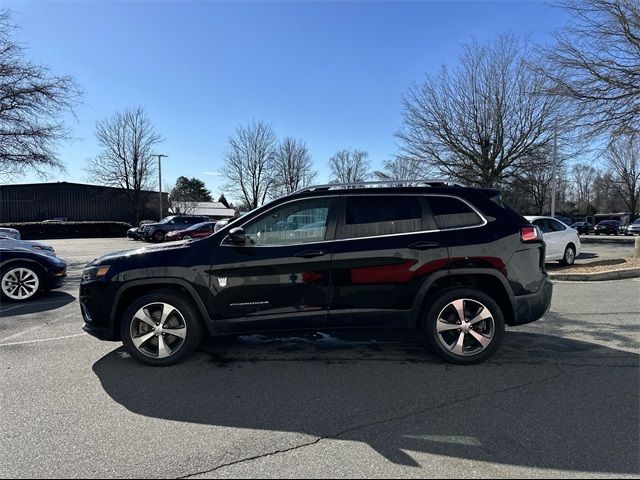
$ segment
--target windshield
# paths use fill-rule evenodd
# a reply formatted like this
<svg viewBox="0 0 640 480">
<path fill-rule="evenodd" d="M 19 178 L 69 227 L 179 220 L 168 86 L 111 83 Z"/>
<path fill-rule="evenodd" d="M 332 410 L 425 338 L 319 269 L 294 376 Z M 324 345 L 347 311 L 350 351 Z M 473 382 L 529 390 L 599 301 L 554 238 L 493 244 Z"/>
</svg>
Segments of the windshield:
<svg viewBox="0 0 640 480">
<path fill-rule="evenodd" d="M 166 217 L 158 223 L 160 224 L 164 224 L 168 223 L 176 217 L 174 216 L 169 216 L 171 217 Z"/>
<path fill-rule="evenodd" d="M 212 228 L 213 226 L 214 225 L 210 222 L 204 222 L 196 224 L 195 224 L 188 228 L 187 230 L 197 230 L 201 228 Z"/>
</svg>

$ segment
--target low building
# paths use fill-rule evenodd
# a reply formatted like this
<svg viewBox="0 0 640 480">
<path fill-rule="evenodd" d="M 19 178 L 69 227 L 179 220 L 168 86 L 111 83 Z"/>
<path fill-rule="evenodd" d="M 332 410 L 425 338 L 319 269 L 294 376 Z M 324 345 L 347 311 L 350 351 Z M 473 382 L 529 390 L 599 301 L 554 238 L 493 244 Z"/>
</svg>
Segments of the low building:
<svg viewBox="0 0 640 480">
<path fill-rule="evenodd" d="M 53 219 L 62 219 L 68 221 L 122 221 L 134 224 L 142 220 L 156 220 L 167 215 L 169 203 L 167 193 L 163 193 L 163 216 L 159 211 L 159 193 L 152 191 L 138 191 L 137 207 L 134 192 L 126 189 L 68 182 L 47 182 L 30 184 L 0 185 L 0 223 L 35 222 Z"/>
<path fill-rule="evenodd" d="M 180 207 L 171 208 L 171 213 L 180 213 L 194 215 L 201 215 L 209 217 L 216 220 L 230 218 L 234 216 L 235 210 L 231 208 L 228 208 L 223 204 L 219 202 L 194 202 L 181 206 L 184 211 L 180 211 Z"/>
</svg>

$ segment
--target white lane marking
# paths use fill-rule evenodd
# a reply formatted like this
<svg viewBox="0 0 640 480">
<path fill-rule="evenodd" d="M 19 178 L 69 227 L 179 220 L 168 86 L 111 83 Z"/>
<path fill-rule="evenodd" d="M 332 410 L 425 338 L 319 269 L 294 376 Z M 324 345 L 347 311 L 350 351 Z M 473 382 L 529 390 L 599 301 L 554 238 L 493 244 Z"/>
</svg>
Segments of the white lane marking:
<svg viewBox="0 0 640 480">
<path fill-rule="evenodd" d="M 26 330 L 7 337 L 0 339 L 0 342 L 5 342 L 12 339 L 19 337 L 36 330 L 58 323 L 63 320 L 77 315 L 78 314 L 74 312 L 64 316 L 52 322 L 41 325 L 37 325 L 30 328 Z"/>
<path fill-rule="evenodd" d="M 85 333 L 75 334 L 71 335 L 56 337 L 41 339 L 25 341 L 18 342 L 4 343 L 0 343 L 0 347 L 11 346 L 39 343 L 52 341 L 68 339 L 88 335 Z"/>
</svg>

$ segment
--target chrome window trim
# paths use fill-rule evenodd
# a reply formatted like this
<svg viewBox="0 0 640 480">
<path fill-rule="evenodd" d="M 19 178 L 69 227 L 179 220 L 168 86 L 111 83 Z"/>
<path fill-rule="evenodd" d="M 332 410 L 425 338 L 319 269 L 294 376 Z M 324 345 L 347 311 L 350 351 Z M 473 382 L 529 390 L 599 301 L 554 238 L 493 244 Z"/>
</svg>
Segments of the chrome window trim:
<svg viewBox="0 0 640 480">
<path fill-rule="evenodd" d="M 463 202 L 477 214 L 482 220 L 482 224 L 462 227 L 455 227 L 440 229 L 425 230 L 392 234 L 388 234 L 340 239 L 327 239 L 320 241 L 296 244 L 270 245 L 252 245 L 253 248 L 271 248 L 286 247 L 318 244 L 332 242 L 352 241 L 365 239 L 401 236 L 462 230 L 472 229 L 484 227 L 489 223 L 485 216 L 473 205 L 463 198 L 456 195 L 448 194 L 437 194 L 433 193 L 417 194 L 396 193 L 380 195 L 378 196 L 412 196 L 441 197 L 454 198 Z M 262 213 L 265 214 L 276 208 L 290 203 L 319 198 L 336 198 L 348 196 L 368 196 L 372 194 L 363 192 L 350 194 L 342 190 L 342 194 L 325 195 L 293 199 L 275 206 Z M 223 243 L 230 236 L 226 235 L 218 246 L 234 247 L 238 247 L 237 245 L 227 244 Z M 241 227 L 252 221 L 250 220 L 238 226 Z"/>
</svg>

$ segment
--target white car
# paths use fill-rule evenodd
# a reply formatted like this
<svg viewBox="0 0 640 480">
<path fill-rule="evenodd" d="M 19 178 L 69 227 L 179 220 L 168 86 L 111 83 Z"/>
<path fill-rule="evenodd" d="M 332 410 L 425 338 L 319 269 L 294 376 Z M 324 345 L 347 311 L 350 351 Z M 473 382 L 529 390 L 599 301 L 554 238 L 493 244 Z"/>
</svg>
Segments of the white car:
<svg viewBox="0 0 640 480">
<path fill-rule="evenodd" d="M 40 242 L 14 239 L 0 233 L 0 248 L 21 249 L 56 257 L 54 248 L 49 245 Z"/>
<path fill-rule="evenodd" d="M 20 240 L 21 236 L 19 231 L 15 229 L 12 228 L 0 227 L 0 237 L 7 237 L 12 238 L 18 240 Z"/>
<path fill-rule="evenodd" d="M 542 216 L 527 216 L 524 217 L 534 225 L 539 227 L 543 234 L 543 238 L 546 244 L 546 262 L 554 261 L 558 261 L 563 265 L 572 265 L 581 251 L 581 244 L 577 230 L 554 218 Z"/>
</svg>

